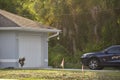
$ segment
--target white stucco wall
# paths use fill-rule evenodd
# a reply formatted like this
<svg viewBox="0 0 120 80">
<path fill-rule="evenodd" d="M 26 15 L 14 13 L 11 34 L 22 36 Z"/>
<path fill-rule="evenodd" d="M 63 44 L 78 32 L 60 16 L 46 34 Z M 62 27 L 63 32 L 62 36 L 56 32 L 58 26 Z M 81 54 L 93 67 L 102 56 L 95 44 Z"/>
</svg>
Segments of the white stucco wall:
<svg viewBox="0 0 120 80">
<path fill-rule="evenodd" d="M 19 32 L 13 31 L 0 31 L 0 68 L 13 67 L 17 68 L 20 67 L 19 62 L 18 64 L 18 60 L 21 56 L 22 57 L 26 55 L 29 57 L 31 57 L 30 66 L 26 66 L 29 67 L 38 68 L 38 67 L 42 68 L 41 67 L 43 68 L 48 67 L 48 43 L 47 39 L 48 35 L 47 33 L 30 32 L 26 32 L 18 31 Z M 25 44 L 23 41 L 23 44 L 27 45 L 27 46 L 31 45 L 32 46 L 27 48 L 29 49 L 26 49 L 22 48 L 20 50 L 20 46 L 21 42 L 18 41 L 23 40 L 19 38 L 23 38 L 19 36 L 24 35 L 25 35 L 26 39 L 27 40 L 31 39 L 32 41 L 33 43 L 28 44 L 30 43 L 28 42 L 32 42 L 31 41 L 27 41 L 27 44 Z M 39 41 L 40 38 L 40 43 Z M 22 45 L 23 46 L 24 48 L 24 45 Z M 35 39 L 35 43 L 34 41 Z M 32 48 L 30 49 L 28 48 Z M 26 51 L 24 51 L 25 49 Z M 26 50 L 30 50 L 28 51 Z M 39 49 L 36 49 L 37 48 Z M 32 53 L 29 53 L 30 52 Z M 39 58 L 41 59 L 38 59 Z M 35 66 L 32 66 L 33 65 Z"/>
<path fill-rule="evenodd" d="M 0 68 L 9 67 L 17 67 L 18 66 L 17 61 L 18 58 L 16 57 L 19 56 L 15 53 L 17 53 L 16 41 L 16 37 L 15 32 L 7 31 L 0 31 Z"/>
<path fill-rule="evenodd" d="M 48 37 L 47 33 L 42 33 L 41 36 L 41 44 L 42 48 L 41 46 L 42 50 L 41 48 L 43 55 L 42 53 L 43 58 L 42 61 L 43 59 L 42 64 L 43 67 L 48 67 Z"/>
</svg>

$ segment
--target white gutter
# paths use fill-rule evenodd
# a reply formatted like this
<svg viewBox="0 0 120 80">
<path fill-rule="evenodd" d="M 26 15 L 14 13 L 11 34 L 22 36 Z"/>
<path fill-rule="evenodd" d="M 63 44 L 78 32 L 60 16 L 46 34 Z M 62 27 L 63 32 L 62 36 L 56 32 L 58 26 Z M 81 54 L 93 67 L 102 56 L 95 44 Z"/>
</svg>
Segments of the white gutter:
<svg viewBox="0 0 120 80">
<path fill-rule="evenodd" d="M 52 35 L 48 37 L 48 40 L 51 38 L 58 36 L 60 32 L 56 32 L 58 33 Z"/>
<path fill-rule="evenodd" d="M 43 28 L 37 28 L 25 27 L 0 27 L 0 30 L 12 30 L 23 31 L 27 31 L 40 32 L 59 32 L 62 31 L 55 28 L 51 29 Z"/>
<path fill-rule="evenodd" d="M 48 40 L 51 38 L 58 36 L 61 31 L 62 30 L 59 30 L 55 28 L 51 29 L 42 28 L 38 28 L 24 27 L 0 27 L 0 30 L 12 30 L 23 31 L 27 31 L 40 32 L 47 32 L 56 33 L 48 37 Z"/>
</svg>

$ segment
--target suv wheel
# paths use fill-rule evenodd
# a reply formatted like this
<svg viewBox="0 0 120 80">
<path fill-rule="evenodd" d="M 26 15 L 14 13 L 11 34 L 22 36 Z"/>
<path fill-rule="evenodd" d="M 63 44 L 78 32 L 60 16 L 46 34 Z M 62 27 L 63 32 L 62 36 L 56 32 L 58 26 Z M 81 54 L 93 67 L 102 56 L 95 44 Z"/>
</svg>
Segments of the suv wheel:
<svg viewBox="0 0 120 80">
<path fill-rule="evenodd" d="M 100 67 L 99 64 L 99 60 L 94 58 L 92 59 L 90 59 L 90 61 L 88 63 L 89 68 L 93 70 L 99 70 L 104 68 L 102 67 Z"/>
</svg>

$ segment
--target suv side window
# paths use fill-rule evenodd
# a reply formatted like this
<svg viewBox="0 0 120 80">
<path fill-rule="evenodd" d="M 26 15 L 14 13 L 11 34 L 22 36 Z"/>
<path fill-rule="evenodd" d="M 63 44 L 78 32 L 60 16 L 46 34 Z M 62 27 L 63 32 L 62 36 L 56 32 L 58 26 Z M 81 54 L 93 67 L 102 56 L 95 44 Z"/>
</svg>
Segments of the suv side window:
<svg viewBox="0 0 120 80">
<path fill-rule="evenodd" d="M 119 53 L 120 53 L 120 47 L 112 47 L 114 48 L 111 48 L 106 52 L 110 53 L 114 53 L 112 54 Z"/>
</svg>

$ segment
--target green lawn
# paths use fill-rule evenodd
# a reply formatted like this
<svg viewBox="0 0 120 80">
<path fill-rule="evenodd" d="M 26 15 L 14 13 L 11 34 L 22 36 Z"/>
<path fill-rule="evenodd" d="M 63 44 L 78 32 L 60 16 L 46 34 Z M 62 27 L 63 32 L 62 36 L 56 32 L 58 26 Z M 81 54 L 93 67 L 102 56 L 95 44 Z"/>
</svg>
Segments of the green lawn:
<svg viewBox="0 0 120 80">
<path fill-rule="evenodd" d="M 61 70 L 8 70 L 4 69 L 6 70 L 0 70 L 0 79 L 12 79 L 27 80 L 120 80 L 120 72 L 118 71 L 109 71 L 105 72 L 104 70 L 104 72 L 100 71 L 101 72 L 91 71 L 87 71 L 83 72 L 81 71 L 77 71 Z"/>
</svg>

